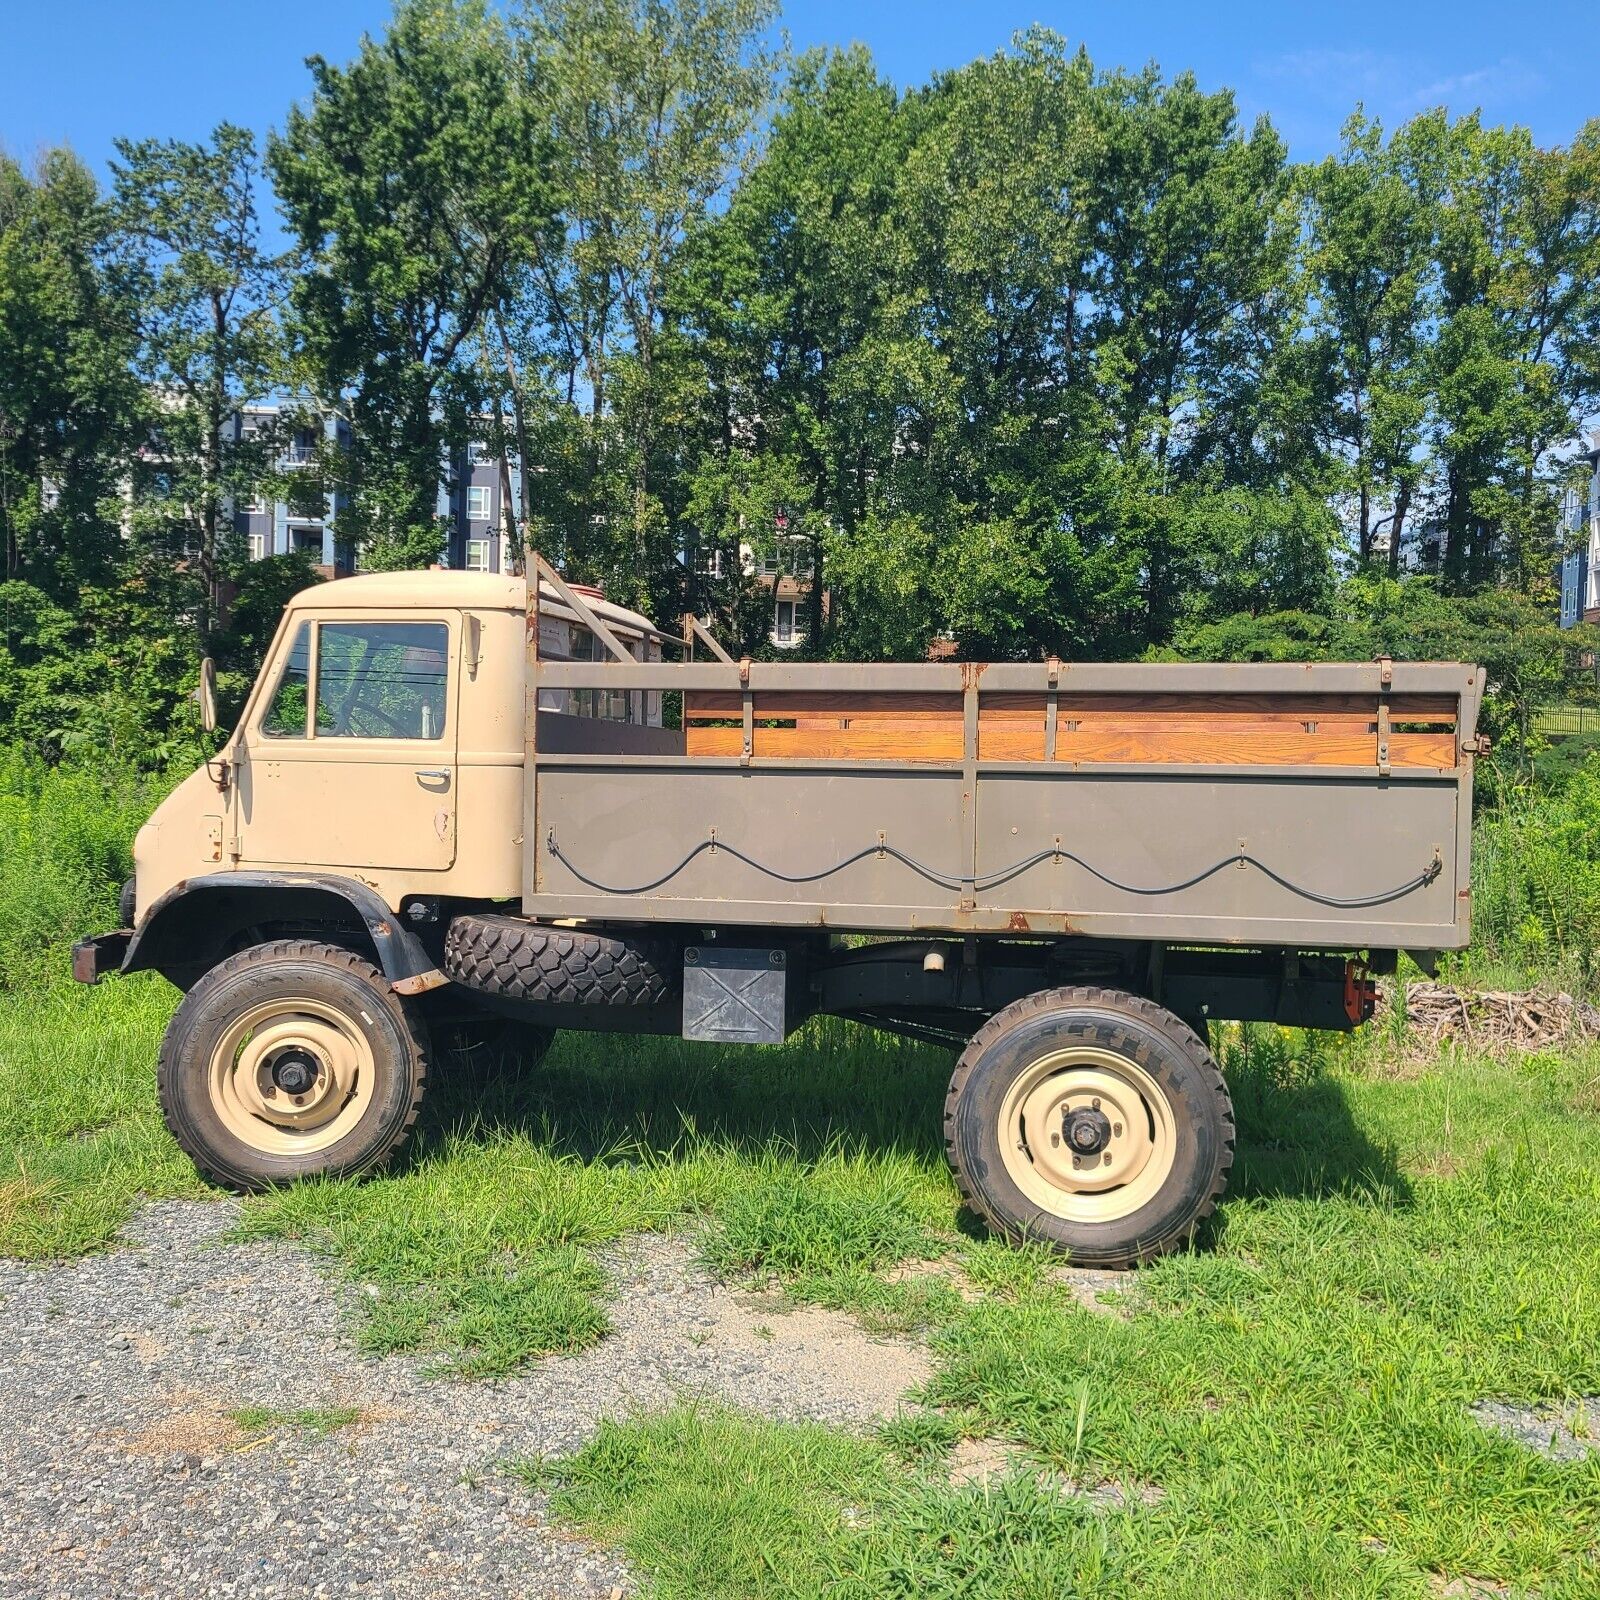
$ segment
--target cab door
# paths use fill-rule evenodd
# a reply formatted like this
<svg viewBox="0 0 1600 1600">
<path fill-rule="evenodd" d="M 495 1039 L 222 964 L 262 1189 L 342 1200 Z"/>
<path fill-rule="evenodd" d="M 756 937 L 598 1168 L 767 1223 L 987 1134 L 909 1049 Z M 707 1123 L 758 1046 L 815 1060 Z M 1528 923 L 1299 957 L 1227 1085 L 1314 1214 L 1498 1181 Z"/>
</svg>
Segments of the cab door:
<svg viewBox="0 0 1600 1600">
<path fill-rule="evenodd" d="M 456 768 L 461 620 L 458 612 L 424 616 L 410 612 L 305 616 L 289 635 L 277 678 L 258 706 L 244 740 L 246 760 L 239 775 L 239 853 L 245 861 L 343 870 L 367 868 L 443 872 L 454 863 L 457 837 Z"/>
</svg>

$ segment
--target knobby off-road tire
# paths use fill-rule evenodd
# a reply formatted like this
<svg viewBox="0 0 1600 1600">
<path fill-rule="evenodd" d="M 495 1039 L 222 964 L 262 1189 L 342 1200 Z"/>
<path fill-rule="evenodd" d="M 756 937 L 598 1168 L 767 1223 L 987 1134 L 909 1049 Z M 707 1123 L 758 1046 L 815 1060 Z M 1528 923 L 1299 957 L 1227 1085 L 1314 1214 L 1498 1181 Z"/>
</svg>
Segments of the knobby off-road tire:
<svg viewBox="0 0 1600 1600">
<path fill-rule="evenodd" d="M 1152 1001 L 1116 990 L 1074 986 L 1032 994 L 999 1011 L 973 1037 L 953 1073 L 944 1115 L 947 1152 L 960 1189 L 970 1208 L 1001 1235 L 1052 1244 L 1080 1264 L 1120 1268 L 1151 1259 L 1191 1239 L 1198 1224 L 1214 1210 L 1225 1188 L 1235 1149 L 1231 1101 L 1215 1059 L 1189 1026 Z"/>
<path fill-rule="evenodd" d="M 528 1002 L 605 1007 L 654 1006 L 674 998 L 681 987 L 681 953 L 671 941 L 645 935 L 618 937 L 537 925 L 514 917 L 495 915 L 466 915 L 453 919 L 446 938 L 444 971 L 455 982 L 487 994 Z"/>
<path fill-rule="evenodd" d="M 426 1025 L 416 1004 L 394 993 L 381 972 L 355 952 L 307 940 L 281 940 L 247 948 L 209 971 L 190 989 L 165 1032 L 158 1071 L 159 1100 L 168 1127 L 207 1180 L 240 1191 L 255 1191 L 309 1176 L 343 1177 L 378 1170 L 401 1148 L 417 1119 L 428 1075 L 429 1047 Z"/>
</svg>

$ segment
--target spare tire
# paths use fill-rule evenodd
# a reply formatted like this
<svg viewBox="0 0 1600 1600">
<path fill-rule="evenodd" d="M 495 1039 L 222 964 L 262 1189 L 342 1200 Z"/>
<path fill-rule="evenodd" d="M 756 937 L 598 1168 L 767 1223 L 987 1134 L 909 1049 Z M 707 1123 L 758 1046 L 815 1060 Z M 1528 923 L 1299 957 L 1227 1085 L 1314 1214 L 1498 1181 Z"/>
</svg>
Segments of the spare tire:
<svg viewBox="0 0 1600 1600">
<path fill-rule="evenodd" d="M 544 1004 L 615 1008 L 659 1005 L 677 998 L 681 988 L 682 948 L 672 939 L 644 934 L 616 936 L 541 925 L 508 915 L 464 915 L 453 918 L 447 934 L 443 966 L 449 979 L 480 992 L 513 1000 Z"/>
</svg>

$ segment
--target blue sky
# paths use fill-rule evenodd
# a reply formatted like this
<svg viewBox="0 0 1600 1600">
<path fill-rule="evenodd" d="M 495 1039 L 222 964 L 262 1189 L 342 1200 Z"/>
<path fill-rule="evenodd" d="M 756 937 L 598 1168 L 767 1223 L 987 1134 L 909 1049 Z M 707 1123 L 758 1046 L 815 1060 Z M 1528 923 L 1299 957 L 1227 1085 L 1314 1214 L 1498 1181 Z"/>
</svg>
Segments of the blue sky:
<svg viewBox="0 0 1600 1600">
<path fill-rule="evenodd" d="M 1480 106 L 1490 120 L 1525 122 L 1542 143 L 1566 142 L 1588 116 L 1600 114 L 1600 28 L 1594 6 L 1555 0 L 1511 6 L 1480 0 L 1416 4 L 1401 0 L 1301 6 L 1279 0 L 1081 5 L 1032 0 L 878 0 L 791 0 L 783 19 L 795 47 L 864 41 L 894 80 L 907 85 L 1001 47 L 1014 30 L 1037 20 L 1086 45 L 1098 64 L 1136 67 L 1154 59 L 1166 70 L 1192 69 L 1205 87 L 1233 87 L 1247 119 L 1267 112 L 1300 158 L 1322 155 L 1336 143 L 1341 122 L 1358 100 L 1389 123 L 1441 102 L 1460 112 Z M 363 31 L 379 31 L 389 10 L 387 0 L 269 0 L 263 6 L 213 0 L 0 0 L 0 146 L 24 159 L 46 143 L 68 142 L 102 170 L 115 135 L 199 138 L 224 117 L 265 132 L 309 86 L 302 59 L 313 52 L 341 60 L 353 53 Z"/>
</svg>

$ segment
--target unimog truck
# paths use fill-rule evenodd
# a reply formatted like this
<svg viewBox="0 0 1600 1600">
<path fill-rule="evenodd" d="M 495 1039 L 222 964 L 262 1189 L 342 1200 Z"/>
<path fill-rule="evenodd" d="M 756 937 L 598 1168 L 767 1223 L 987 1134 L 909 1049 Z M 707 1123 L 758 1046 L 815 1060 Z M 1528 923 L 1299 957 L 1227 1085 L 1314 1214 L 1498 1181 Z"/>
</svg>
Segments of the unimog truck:
<svg viewBox="0 0 1600 1600">
<path fill-rule="evenodd" d="M 850 664 L 733 660 L 692 617 L 678 638 L 532 558 L 533 578 L 436 571 L 355 577 L 315 587 L 292 600 L 236 730 L 220 753 L 170 794 L 139 833 L 120 928 L 74 947 L 76 977 L 155 969 L 184 992 L 159 1053 L 159 1096 L 170 1129 L 209 1179 L 240 1190 L 380 1168 L 415 1123 L 430 1073 L 450 1069 L 429 1040 L 505 1029 L 531 1071 L 556 1029 L 675 1033 L 692 1040 L 774 1045 L 813 1015 L 832 1014 L 959 1051 L 943 1111 L 943 1137 L 964 1198 L 998 1232 L 1052 1243 L 1086 1264 L 1131 1264 L 1185 1242 L 1222 1196 L 1234 1150 L 1232 1106 L 1208 1038 L 1221 1018 L 1347 1030 L 1371 1015 L 1374 975 L 1468 942 L 1471 779 L 1484 674 L 1460 664 L 1174 665 L 1015 663 Z"/>
</svg>

